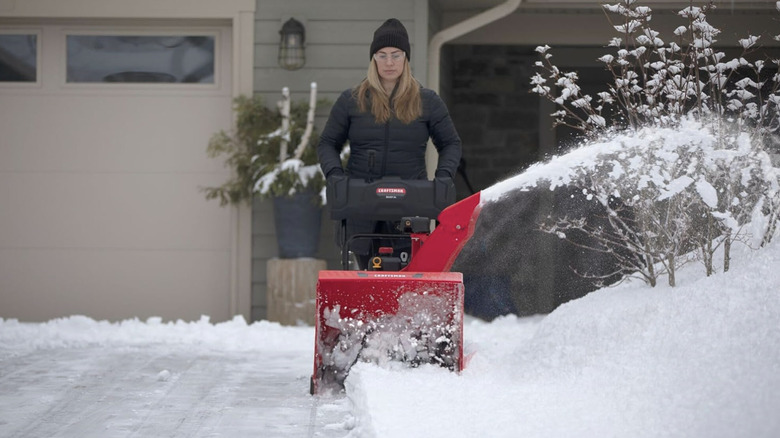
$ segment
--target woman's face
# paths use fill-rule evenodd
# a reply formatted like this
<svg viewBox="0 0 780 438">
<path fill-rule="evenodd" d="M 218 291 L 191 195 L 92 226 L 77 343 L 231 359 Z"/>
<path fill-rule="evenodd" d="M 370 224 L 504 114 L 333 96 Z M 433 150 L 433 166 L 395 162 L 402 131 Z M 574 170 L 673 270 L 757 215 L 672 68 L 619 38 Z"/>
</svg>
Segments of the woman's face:
<svg viewBox="0 0 780 438">
<path fill-rule="evenodd" d="M 374 61 L 376 64 L 378 73 L 381 79 L 386 82 L 396 82 L 403 72 L 405 61 L 406 63 L 405 51 L 392 47 L 386 47 L 377 51 L 374 55 Z"/>
</svg>

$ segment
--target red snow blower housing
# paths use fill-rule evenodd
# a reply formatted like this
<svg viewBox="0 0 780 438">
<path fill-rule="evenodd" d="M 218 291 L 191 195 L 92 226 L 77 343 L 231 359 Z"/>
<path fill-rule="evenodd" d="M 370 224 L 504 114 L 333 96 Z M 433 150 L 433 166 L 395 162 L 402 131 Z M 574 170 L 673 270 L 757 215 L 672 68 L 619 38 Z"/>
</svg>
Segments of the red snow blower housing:
<svg viewBox="0 0 780 438">
<path fill-rule="evenodd" d="M 448 272 L 463 246 L 472 235 L 479 212 L 479 192 L 455 204 L 455 191 L 451 180 L 405 180 L 390 178 L 368 182 L 363 180 L 342 178 L 328 183 L 327 194 L 332 220 L 341 221 L 341 236 L 346 236 L 347 220 L 390 221 L 398 224 L 399 234 L 374 233 L 354 235 L 341 241 L 343 271 L 320 271 L 316 291 L 315 351 L 310 390 L 312 394 L 341 389 L 351 366 L 360 360 L 381 363 L 393 361 L 404 362 L 413 367 L 427 363 L 436 364 L 454 371 L 463 369 L 463 308 L 464 290 L 462 274 Z M 381 242 L 369 256 L 367 265 L 350 271 L 350 246 L 362 238 Z M 385 242 L 405 241 L 395 247 Z"/>
</svg>

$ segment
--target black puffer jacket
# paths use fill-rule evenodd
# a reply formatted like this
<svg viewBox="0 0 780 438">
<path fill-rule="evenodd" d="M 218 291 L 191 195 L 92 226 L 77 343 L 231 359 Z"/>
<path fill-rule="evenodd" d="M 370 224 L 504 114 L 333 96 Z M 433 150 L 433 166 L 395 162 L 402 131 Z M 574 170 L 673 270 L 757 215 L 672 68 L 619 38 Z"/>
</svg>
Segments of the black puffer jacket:
<svg viewBox="0 0 780 438">
<path fill-rule="evenodd" d="M 444 103 L 434 91 L 421 87 L 423 111 L 422 116 L 407 125 L 392 117 L 386 124 L 377 124 L 370 112 L 360 112 L 352 89 L 344 91 L 332 107 L 329 118 L 321 135 L 317 151 L 323 173 L 327 175 L 341 166 L 339 154 L 348 139 L 350 144 L 350 156 L 346 172 L 353 178 L 376 178 L 384 176 L 398 176 L 405 179 L 420 179 L 426 177 L 425 153 L 429 136 L 439 153 L 437 173 L 442 170 L 454 178 L 461 156 L 461 142 Z"/>
</svg>

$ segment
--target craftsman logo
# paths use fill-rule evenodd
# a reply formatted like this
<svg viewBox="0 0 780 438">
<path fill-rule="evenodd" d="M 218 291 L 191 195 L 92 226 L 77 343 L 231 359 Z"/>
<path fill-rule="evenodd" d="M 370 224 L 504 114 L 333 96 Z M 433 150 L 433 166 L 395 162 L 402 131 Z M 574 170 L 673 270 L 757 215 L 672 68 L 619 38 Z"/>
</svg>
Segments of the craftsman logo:
<svg viewBox="0 0 780 438">
<path fill-rule="evenodd" d="M 393 198 L 398 197 L 403 197 L 406 193 L 406 189 L 402 187 L 380 187 L 376 189 L 376 194 L 381 197 Z"/>
</svg>

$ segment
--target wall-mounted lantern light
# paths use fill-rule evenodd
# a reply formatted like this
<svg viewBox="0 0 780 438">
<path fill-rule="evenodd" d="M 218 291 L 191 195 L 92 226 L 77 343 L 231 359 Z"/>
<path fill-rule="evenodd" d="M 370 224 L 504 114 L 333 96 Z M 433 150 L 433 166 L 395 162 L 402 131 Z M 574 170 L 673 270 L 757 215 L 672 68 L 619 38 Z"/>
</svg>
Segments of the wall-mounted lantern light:
<svg viewBox="0 0 780 438">
<path fill-rule="evenodd" d="M 287 70 L 297 70 L 304 66 L 305 62 L 305 30 L 303 24 L 293 18 L 291 18 L 284 23 L 280 31 L 281 38 L 278 55 L 278 60 L 279 66 Z"/>
</svg>

